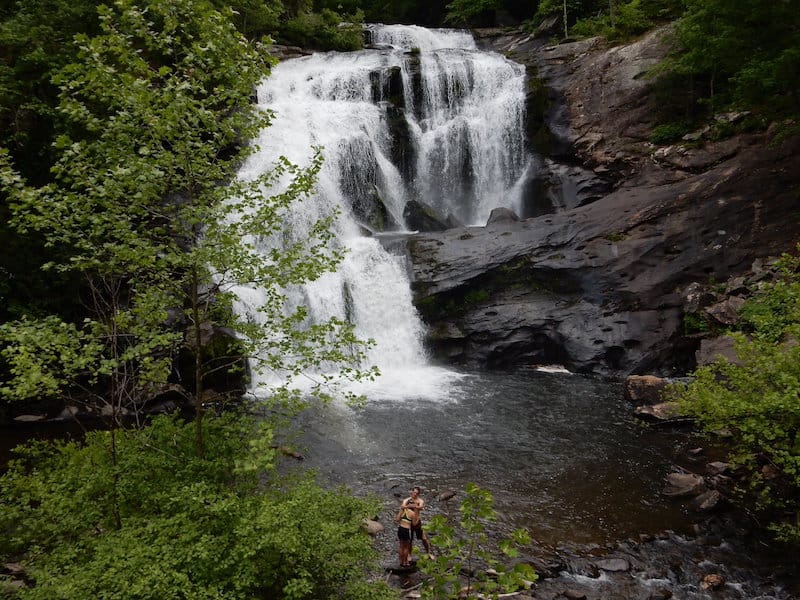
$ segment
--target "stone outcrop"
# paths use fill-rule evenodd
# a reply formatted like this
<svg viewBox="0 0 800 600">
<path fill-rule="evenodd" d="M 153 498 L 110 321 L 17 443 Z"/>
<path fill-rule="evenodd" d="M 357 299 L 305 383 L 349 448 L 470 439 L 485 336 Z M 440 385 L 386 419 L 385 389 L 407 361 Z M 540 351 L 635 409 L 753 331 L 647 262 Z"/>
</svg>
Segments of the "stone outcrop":
<svg viewBox="0 0 800 600">
<path fill-rule="evenodd" d="M 636 405 L 655 405 L 661 403 L 664 399 L 663 394 L 670 382 L 668 380 L 650 375 L 633 375 L 626 378 L 625 383 L 624 397 L 628 401 Z"/>
<path fill-rule="evenodd" d="M 414 200 L 409 200 L 404 207 L 403 217 L 407 226 L 413 230 L 425 232 L 442 231 L 451 227 L 453 223 L 449 218 L 443 215 L 433 207 L 425 203 Z"/>
<path fill-rule="evenodd" d="M 687 298 L 705 302 L 696 283 L 723 282 L 746 273 L 761 259 L 792 249 L 800 237 L 800 220 L 786 217 L 796 212 L 800 157 L 798 140 L 777 143 L 769 132 L 743 134 L 717 142 L 698 135 L 694 141 L 662 149 L 649 142 L 657 111 L 646 73 L 667 51 L 662 30 L 627 46 L 609 47 L 599 38 L 549 47 L 532 36 L 499 34 L 484 38 L 483 44 L 527 65 L 543 112 L 531 143 L 544 157 L 539 182 L 556 177 L 546 163 L 559 164 L 562 174 L 575 167 L 590 191 L 557 207 L 540 206 L 536 217 L 411 236 L 408 244 L 417 306 L 430 327 L 432 348 L 449 361 L 479 367 L 503 367 L 525 364 L 562 364 L 574 371 L 616 376 L 640 373 L 671 375 L 692 369 L 702 336 L 687 335 L 685 319 L 692 311 Z M 723 322 L 735 318 L 738 300 L 703 315 Z"/>
</svg>

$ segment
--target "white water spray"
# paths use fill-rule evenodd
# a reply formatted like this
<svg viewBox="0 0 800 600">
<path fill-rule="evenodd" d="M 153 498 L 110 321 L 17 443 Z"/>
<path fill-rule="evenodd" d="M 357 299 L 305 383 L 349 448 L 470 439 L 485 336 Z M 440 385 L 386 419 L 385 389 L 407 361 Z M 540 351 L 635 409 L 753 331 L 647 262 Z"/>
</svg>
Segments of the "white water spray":
<svg viewBox="0 0 800 600">
<path fill-rule="evenodd" d="M 496 54 L 477 51 L 469 33 L 447 30 L 430 30 L 413 26 L 369 26 L 370 42 L 384 47 L 349 53 L 322 53 L 280 63 L 258 90 L 259 105 L 275 114 L 272 124 L 257 139 L 259 150 L 244 165 L 239 175 L 247 180 L 270 168 L 281 155 L 300 165 L 308 164 L 313 147 L 321 147 L 325 163 L 319 175 L 315 203 L 299 203 L 291 218 L 296 237 L 317 219 L 337 207 L 343 214 L 335 225 L 337 242 L 348 250 L 341 268 L 296 291 L 292 302 L 308 304 L 311 318 L 320 321 L 333 317 L 351 320 L 359 336 L 376 342 L 366 361 L 381 368 L 383 389 L 402 387 L 405 397 L 442 394 L 441 370 L 430 369 L 423 344 L 424 327 L 412 303 L 405 258 L 388 253 L 375 237 L 363 237 L 362 228 L 404 230 L 403 210 L 410 199 L 423 202 L 465 224 L 483 222 L 495 206 L 518 207 L 519 181 L 529 161 L 524 142 L 524 69 Z M 254 316 L 260 299 L 258 290 L 241 290 L 238 311 Z M 270 381 L 258 379 L 253 383 L 257 390 L 266 390 Z"/>
</svg>

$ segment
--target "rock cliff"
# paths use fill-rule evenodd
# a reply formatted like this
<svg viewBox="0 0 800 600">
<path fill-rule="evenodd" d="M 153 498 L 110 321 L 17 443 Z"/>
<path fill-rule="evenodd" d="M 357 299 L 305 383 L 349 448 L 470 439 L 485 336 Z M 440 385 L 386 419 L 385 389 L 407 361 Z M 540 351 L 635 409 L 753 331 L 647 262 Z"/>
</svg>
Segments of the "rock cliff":
<svg viewBox="0 0 800 600">
<path fill-rule="evenodd" d="M 700 132 L 688 142 L 661 148 L 648 142 L 655 123 L 656 99 L 646 72 L 664 56 L 667 48 L 663 29 L 628 45 L 611 47 L 599 38 L 551 46 L 532 36 L 482 31 L 482 44 L 528 66 L 530 78 L 529 127 L 531 143 L 541 156 L 532 180 L 523 220 L 504 219 L 487 225 L 414 235 L 408 241 L 416 303 L 430 328 L 433 351 L 450 362 L 485 367 L 559 363 L 574 371 L 614 376 L 637 373 L 680 374 L 693 367 L 699 340 L 685 334 L 686 297 L 692 284 L 724 281 L 749 271 L 755 260 L 792 250 L 800 239 L 800 145 L 796 139 L 777 143 L 770 131 L 738 135 L 716 141 Z"/>
</svg>

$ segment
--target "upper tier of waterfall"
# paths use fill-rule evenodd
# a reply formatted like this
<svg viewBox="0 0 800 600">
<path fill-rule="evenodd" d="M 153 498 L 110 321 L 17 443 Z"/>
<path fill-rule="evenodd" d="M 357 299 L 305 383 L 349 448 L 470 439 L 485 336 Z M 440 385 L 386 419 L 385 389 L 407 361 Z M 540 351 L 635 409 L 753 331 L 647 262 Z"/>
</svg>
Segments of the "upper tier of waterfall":
<svg viewBox="0 0 800 600">
<path fill-rule="evenodd" d="M 420 202 L 463 225 L 483 224 L 493 208 L 500 206 L 518 209 L 520 201 L 520 179 L 531 161 L 525 145 L 525 68 L 495 53 L 479 51 L 469 33 L 455 30 L 431 30 L 416 26 L 370 25 L 367 33 L 372 49 L 348 53 L 321 53 L 280 63 L 258 90 L 260 104 L 276 113 L 273 123 L 258 142 L 263 152 L 273 156 L 284 155 L 296 162 L 306 161 L 312 146 L 323 146 L 327 165 L 321 177 L 320 191 L 334 204 L 345 207 L 353 219 L 375 231 L 405 228 L 404 210 L 409 200 Z"/>
</svg>

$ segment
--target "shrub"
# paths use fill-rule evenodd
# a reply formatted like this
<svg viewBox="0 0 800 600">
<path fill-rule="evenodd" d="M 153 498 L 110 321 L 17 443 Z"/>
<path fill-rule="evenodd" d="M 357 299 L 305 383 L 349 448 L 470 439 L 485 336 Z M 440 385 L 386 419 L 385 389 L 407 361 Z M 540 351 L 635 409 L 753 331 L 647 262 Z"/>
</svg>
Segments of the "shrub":
<svg viewBox="0 0 800 600">
<path fill-rule="evenodd" d="M 321 13 L 307 12 L 302 12 L 287 21 L 281 28 L 278 36 L 280 41 L 310 49 L 348 51 L 361 49 L 363 45 L 363 35 L 362 30 L 363 14 L 360 10 L 354 15 L 340 15 L 328 9 L 322 9 Z"/>
<path fill-rule="evenodd" d="M 537 575 L 529 564 L 522 562 L 507 568 L 498 561 L 487 547 L 486 523 L 495 519 L 491 492 L 471 483 L 466 487 L 466 497 L 460 506 L 460 521 L 455 525 L 446 517 L 439 515 L 434 516 L 426 528 L 435 538 L 438 555 L 434 558 L 422 556 L 421 570 L 430 577 L 423 582 L 423 599 L 448 599 L 461 596 L 459 591 L 466 597 L 492 596 L 505 590 L 514 590 L 528 586 L 537 579 Z M 515 559 L 520 555 L 516 547 L 530 543 L 530 536 L 521 528 L 499 543 L 499 549 L 506 558 Z M 483 570 L 478 570 L 479 565 L 487 568 Z M 489 575 L 489 568 L 496 574 Z"/>
<path fill-rule="evenodd" d="M 800 390 L 800 258 L 785 256 L 779 264 L 780 276 L 776 281 L 758 291 L 741 312 L 749 334 L 736 333 L 736 351 L 742 365 L 734 365 L 723 360 L 697 370 L 691 384 L 678 394 L 685 412 L 695 416 L 707 432 L 724 429 L 730 432 L 730 460 L 748 475 L 740 488 L 741 498 L 768 516 L 772 528 L 780 539 L 800 543 L 800 404 L 797 400 Z"/>
<path fill-rule="evenodd" d="M 365 573 L 376 566 L 371 539 L 359 529 L 362 519 L 378 510 L 375 502 L 357 499 L 343 491 L 325 491 L 307 476 L 291 482 L 277 478 L 272 426 L 245 417 L 230 415 L 207 420 L 208 440 L 206 458 L 196 457 L 193 427 L 171 417 L 162 417 L 140 430 L 89 433 L 84 442 L 35 443 L 19 449 L 10 469 L 0 480 L 0 560 L 21 562 L 32 585 L 17 591 L 19 600 L 115 598 L 161 600 L 165 598 L 285 599 L 364 598 Z M 387 587 L 379 584 L 370 585 L 370 598 L 391 598 Z"/>
<path fill-rule="evenodd" d="M 650 137 L 652 143 L 660 145 L 673 143 L 679 141 L 687 133 L 691 131 L 691 126 L 685 123 L 667 123 L 655 127 Z"/>
</svg>

